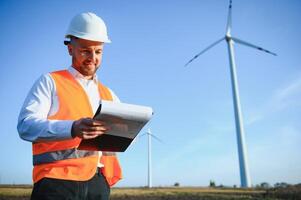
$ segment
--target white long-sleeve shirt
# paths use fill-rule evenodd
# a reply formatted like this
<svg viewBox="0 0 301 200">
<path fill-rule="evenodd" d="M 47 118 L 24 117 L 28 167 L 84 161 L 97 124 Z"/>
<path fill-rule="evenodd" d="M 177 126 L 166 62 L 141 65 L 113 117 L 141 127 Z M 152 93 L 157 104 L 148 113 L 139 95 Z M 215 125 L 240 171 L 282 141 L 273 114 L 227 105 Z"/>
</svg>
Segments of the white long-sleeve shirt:
<svg viewBox="0 0 301 200">
<path fill-rule="evenodd" d="M 17 128 L 20 136 L 22 139 L 33 142 L 44 141 L 51 141 L 68 139 L 72 139 L 71 132 L 71 128 L 74 120 L 51 120 L 47 119 L 48 116 L 52 116 L 57 112 L 59 107 L 59 103 L 56 91 L 55 83 L 50 74 L 45 74 L 40 77 L 35 83 L 31 89 L 24 103 L 19 115 Z M 99 96 L 98 85 L 98 80 L 96 74 L 92 80 L 84 79 L 82 75 L 76 70 L 72 66 L 67 69 L 80 84 L 83 88 L 89 98 L 90 103 L 94 113 L 95 113 L 99 105 L 101 100 Z M 121 102 L 118 98 L 111 89 L 110 90 L 114 101 Z"/>
</svg>

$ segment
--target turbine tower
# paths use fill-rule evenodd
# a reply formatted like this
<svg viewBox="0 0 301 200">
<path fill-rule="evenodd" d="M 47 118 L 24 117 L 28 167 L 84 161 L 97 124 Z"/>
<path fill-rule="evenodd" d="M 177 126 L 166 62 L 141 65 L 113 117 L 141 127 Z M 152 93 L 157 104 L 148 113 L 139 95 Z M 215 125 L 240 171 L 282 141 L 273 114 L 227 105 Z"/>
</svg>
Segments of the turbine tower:
<svg viewBox="0 0 301 200">
<path fill-rule="evenodd" d="M 148 187 L 151 188 L 152 186 L 152 169 L 151 165 L 152 167 L 151 152 L 151 132 L 149 128 L 147 133 L 148 137 Z"/>
<path fill-rule="evenodd" d="M 184 65 L 186 66 L 202 54 L 210 49 L 219 43 L 224 40 L 227 42 L 228 51 L 229 55 L 230 70 L 231 78 L 231 82 L 233 98 L 233 102 L 235 118 L 236 130 L 237 139 L 238 153 L 239 160 L 240 174 L 241 187 L 251 187 L 251 181 L 249 171 L 246 146 L 245 139 L 245 134 L 243 124 L 242 114 L 240 102 L 239 93 L 238 83 L 236 69 L 234 49 L 234 43 L 240 44 L 260 50 L 273 55 L 276 56 L 276 54 L 260 47 L 244 41 L 240 39 L 231 36 L 232 20 L 232 0 L 230 0 L 228 12 L 228 15 L 226 31 L 226 35 L 209 46 L 196 55 Z"/>
<path fill-rule="evenodd" d="M 164 143 L 161 140 L 151 133 L 150 127 L 147 132 L 144 134 L 139 137 L 141 137 L 145 135 L 149 136 L 148 137 L 148 188 L 152 188 L 152 161 L 151 157 L 152 159 L 151 150 L 151 141 L 152 137 L 159 141 L 159 142 Z"/>
</svg>

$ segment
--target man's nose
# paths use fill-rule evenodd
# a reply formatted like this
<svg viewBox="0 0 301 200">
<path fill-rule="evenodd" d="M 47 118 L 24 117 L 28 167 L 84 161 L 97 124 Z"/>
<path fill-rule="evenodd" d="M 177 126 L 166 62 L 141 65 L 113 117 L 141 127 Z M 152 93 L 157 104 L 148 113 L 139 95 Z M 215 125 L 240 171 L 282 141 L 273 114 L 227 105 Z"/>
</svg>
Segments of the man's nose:
<svg viewBox="0 0 301 200">
<path fill-rule="evenodd" d="M 95 52 L 94 51 L 90 51 L 92 52 L 89 52 L 88 57 L 89 60 L 96 61 L 97 56 Z"/>
</svg>

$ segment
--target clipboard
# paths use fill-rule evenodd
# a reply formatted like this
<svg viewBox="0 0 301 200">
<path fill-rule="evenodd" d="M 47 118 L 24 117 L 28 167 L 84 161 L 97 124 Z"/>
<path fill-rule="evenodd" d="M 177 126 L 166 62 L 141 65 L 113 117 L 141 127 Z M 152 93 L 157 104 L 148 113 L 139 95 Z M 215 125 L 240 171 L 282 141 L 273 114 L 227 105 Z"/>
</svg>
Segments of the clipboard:
<svg viewBox="0 0 301 200">
<path fill-rule="evenodd" d="M 80 150 L 102 151 L 119 152 L 124 152 L 130 145 L 134 139 L 139 133 L 144 126 L 146 125 L 153 115 L 153 111 L 151 107 L 144 106 L 131 104 L 113 102 L 111 101 L 102 101 L 97 110 L 93 118 L 105 122 L 110 128 L 110 130 L 103 134 L 93 139 L 82 140 L 78 148 Z"/>
</svg>

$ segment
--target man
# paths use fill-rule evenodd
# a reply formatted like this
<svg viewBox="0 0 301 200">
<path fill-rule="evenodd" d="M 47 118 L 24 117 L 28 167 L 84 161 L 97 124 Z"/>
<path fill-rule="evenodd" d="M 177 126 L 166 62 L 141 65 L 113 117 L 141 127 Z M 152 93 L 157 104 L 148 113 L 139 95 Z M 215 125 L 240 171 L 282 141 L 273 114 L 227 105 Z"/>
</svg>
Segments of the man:
<svg viewBox="0 0 301 200">
<path fill-rule="evenodd" d="M 106 26 L 102 19 L 92 13 L 81 13 L 72 19 L 65 37 L 70 40 L 63 42 L 67 45 L 69 54 L 72 58 L 72 65 L 68 69 L 54 72 L 41 76 L 33 86 L 26 99 L 20 113 L 18 121 L 18 131 L 21 138 L 28 141 L 32 142 L 33 152 L 33 176 L 34 186 L 31 199 L 56 199 L 68 199 L 77 200 L 81 199 L 102 200 L 109 200 L 110 186 L 114 184 L 121 179 L 121 170 L 117 159 L 114 153 L 81 150 L 77 149 L 80 141 L 94 138 L 106 132 L 109 128 L 103 122 L 92 119 L 93 115 L 96 111 L 102 99 L 104 100 L 119 101 L 118 97 L 111 90 L 100 83 L 97 79 L 96 72 L 100 65 L 102 58 L 104 43 L 110 43 L 107 33 Z"/>
</svg>

